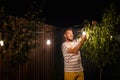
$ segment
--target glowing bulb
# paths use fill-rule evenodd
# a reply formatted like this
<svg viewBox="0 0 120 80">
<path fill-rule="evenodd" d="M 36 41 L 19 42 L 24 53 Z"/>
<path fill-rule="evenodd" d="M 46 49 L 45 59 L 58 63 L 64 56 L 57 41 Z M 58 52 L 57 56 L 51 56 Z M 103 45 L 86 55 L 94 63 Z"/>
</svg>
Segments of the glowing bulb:
<svg viewBox="0 0 120 80">
<path fill-rule="evenodd" d="M 51 43 L 50 39 L 49 41 L 48 39 L 46 43 L 48 44 L 46 45 L 48 45 L 52 44 Z"/>
<path fill-rule="evenodd" d="M 114 36 L 109 37 L 112 39 L 113 37 Z"/>
<path fill-rule="evenodd" d="M 82 35 L 86 35 L 86 33 L 87 32 L 83 31 Z"/>
<path fill-rule="evenodd" d="M 3 40 L 0 40 L 0 45 L 3 46 L 4 46 L 4 44 Z"/>
</svg>

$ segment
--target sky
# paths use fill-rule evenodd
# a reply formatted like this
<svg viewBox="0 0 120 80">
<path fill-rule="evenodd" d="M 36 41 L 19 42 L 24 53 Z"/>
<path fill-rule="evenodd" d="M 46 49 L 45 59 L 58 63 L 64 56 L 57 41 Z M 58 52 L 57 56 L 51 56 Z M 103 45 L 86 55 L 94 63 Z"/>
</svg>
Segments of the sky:
<svg viewBox="0 0 120 80">
<path fill-rule="evenodd" d="M 56 0 L 55 2 L 50 5 L 47 5 L 47 8 L 44 9 L 46 9 L 45 12 L 46 10 L 45 14 L 48 20 L 48 23 L 50 20 L 50 23 L 55 25 L 62 26 L 72 26 L 80 24 L 82 24 L 85 19 L 87 19 L 91 21 L 91 20 L 95 20 L 99 21 L 100 20 L 105 8 L 107 8 L 111 2 L 110 0 Z M 111 0 L 114 1 L 117 6 L 118 9 L 118 4 L 120 9 L 120 4 L 119 0 Z M 48 4 L 50 3 L 49 1 Z"/>
<path fill-rule="evenodd" d="M 5 6 L 7 8 L 5 9 L 6 13 L 7 13 L 11 15 L 22 16 L 29 11 L 33 12 L 38 9 L 39 9 L 39 8 L 43 10 L 43 12 L 42 14 L 45 19 L 44 23 L 49 24 L 56 26 L 63 27 L 68 27 L 76 25 L 82 24 L 85 19 L 87 19 L 91 21 L 91 20 L 95 20 L 99 21 L 100 20 L 103 13 L 104 9 L 108 7 L 111 2 L 112 1 L 115 3 L 117 9 L 119 9 L 118 12 L 120 9 L 120 1 L 118 0 L 8 0 L 9 1 L 5 0 L 1 0 L 1 4 Z M 36 2 L 34 5 L 33 2 Z M 34 6 L 31 6 L 32 5 Z"/>
</svg>

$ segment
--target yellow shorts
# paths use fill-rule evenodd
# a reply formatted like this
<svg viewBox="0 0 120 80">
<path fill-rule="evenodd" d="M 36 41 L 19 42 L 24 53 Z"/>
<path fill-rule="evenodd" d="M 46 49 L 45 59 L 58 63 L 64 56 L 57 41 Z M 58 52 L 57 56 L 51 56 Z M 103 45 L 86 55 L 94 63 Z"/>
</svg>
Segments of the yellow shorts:
<svg viewBox="0 0 120 80">
<path fill-rule="evenodd" d="M 64 72 L 64 80 L 84 80 L 84 75 L 83 71 L 81 72 Z"/>
</svg>

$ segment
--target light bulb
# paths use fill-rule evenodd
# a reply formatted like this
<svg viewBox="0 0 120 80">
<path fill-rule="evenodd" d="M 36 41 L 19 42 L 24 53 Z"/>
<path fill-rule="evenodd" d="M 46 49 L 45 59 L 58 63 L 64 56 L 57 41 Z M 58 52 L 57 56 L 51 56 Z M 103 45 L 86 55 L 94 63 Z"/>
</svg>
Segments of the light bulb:
<svg viewBox="0 0 120 80">
<path fill-rule="evenodd" d="M 82 35 L 86 35 L 86 32 L 84 31 L 83 30 Z"/>
<path fill-rule="evenodd" d="M 48 39 L 46 43 L 48 44 L 46 45 L 48 45 L 52 44 L 51 43 L 50 39 L 49 41 Z"/>
<path fill-rule="evenodd" d="M 0 40 L 0 45 L 3 46 L 4 46 L 4 44 L 3 40 Z"/>
</svg>

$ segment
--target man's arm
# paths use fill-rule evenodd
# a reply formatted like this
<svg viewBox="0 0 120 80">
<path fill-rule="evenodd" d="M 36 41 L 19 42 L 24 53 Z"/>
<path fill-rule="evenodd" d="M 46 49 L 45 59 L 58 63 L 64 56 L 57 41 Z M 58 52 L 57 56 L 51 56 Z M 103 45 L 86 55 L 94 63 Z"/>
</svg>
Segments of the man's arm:
<svg viewBox="0 0 120 80">
<path fill-rule="evenodd" d="M 86 36 L 82 36 L 82 37 L 79 43 L 76 47 L 72 48 L 68 48 L 67 52 L 69 53 L 76 54 L 79 50 L 86 39 Z"/>
</svg>

